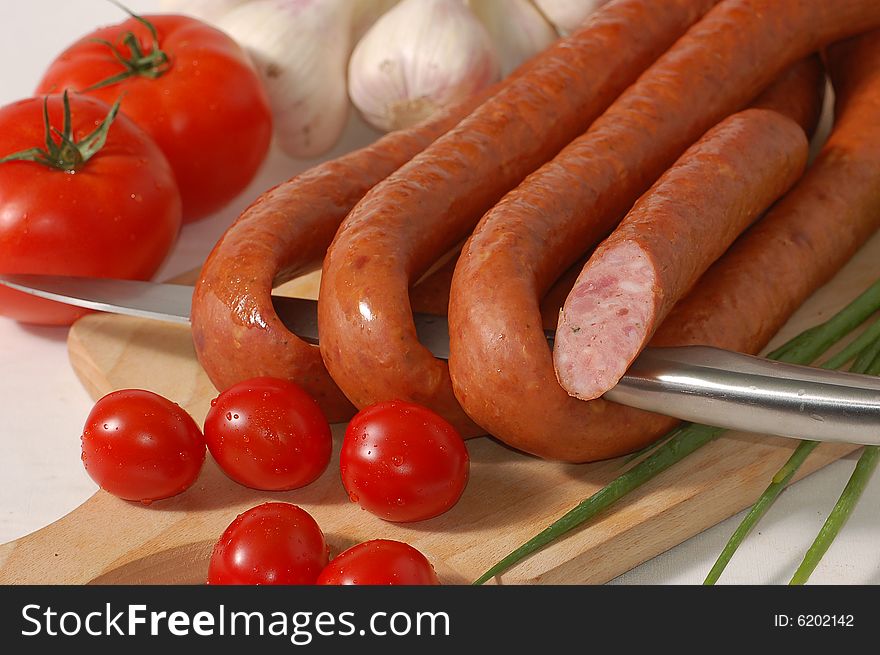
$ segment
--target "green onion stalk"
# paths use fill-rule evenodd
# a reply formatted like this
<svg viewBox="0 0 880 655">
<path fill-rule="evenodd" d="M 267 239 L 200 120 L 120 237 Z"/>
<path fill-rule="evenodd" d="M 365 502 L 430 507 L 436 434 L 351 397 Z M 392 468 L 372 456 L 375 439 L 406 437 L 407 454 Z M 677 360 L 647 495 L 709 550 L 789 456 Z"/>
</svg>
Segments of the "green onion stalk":
<svg viewBox="0 0 880 655">
<path fill-rule="evenodd" d="M 501 559 L 472 583 L 479 585 L 498 575 L 563 535 L 584 524 L 625 496 L 700 448 L 714 440 L 726 430 L 720 428 L 686 422 L 659 440 L 660 444 L 643 459 L 591 496 L 583 501 L 545 529 Z M 880 308 L 880 279 L 867 290 L 827 321 L 807 330 L 768 355 L 769 359 L 796 364 L 810 364 L 863 323 Z M 854 352 L 848 359 L 859 356 L 862 351 Z M 800 454 L 804 459 L 809 452 Z M 869 329 L 880 330 L 876 325 Z M 797 460 L 792 465 L 796 469 Z"/>
</svg>

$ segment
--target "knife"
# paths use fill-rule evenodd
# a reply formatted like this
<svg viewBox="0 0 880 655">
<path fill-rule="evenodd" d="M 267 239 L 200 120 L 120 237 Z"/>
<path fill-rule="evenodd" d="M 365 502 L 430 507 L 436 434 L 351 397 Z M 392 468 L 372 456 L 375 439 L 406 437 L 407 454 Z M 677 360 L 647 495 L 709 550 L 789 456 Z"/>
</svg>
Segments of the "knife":
<svg viewBox="0 0 880 655">
<path fill-rule="evenodd" d="M 711 347 L 688 346 L 645 349 L 618 384 L 604 395 L 607 400 L 685 420 L 730 429 L 804 439 L 880 446 L 880 378 L 782 363 Z M 24 274 L 0 275 L 0 284 L 40 297 L 95 310 L 183 324 L 189 324 L 193 286 L 124 280 Z M 273 296 L 273 304 L 280 318 L 292 332 L 310 343 L 318 343 L 317 300 Z M 449 358 L 448 324 L 444 316 L 414 314 L 415 324 L 420 341 L 438 358 Z M 553 332 L 547 332 L 548 343 L 552 348 Z"/>
</svg>

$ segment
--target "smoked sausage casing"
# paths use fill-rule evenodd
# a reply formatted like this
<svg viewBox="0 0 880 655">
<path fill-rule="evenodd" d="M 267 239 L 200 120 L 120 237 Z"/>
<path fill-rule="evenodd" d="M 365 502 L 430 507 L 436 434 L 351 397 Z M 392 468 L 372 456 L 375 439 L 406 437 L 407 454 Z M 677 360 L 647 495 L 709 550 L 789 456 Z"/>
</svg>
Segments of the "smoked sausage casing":
<svg viewBox="0 0 880 655">
<path fill-rule="evenodd" d="M 698 141 L 641 197 L 608 239 L 603 241 L 587 262 L 560 312 L 553 353 L 558 380 L 569 394 L 586 401 L 597 398 L 615 386 L 674 306 L 733 241 L 801 176 L 807 161 L 808 143 L 802 128 L 790 118 L 769 109 L 749 109 L 726 118 Z"/>
<path fill-rule="evenodd" d="M 317 401 L 330 422 L 345 421 L 356 411 L 325 370 L 318 348 L 290 333 L 273 308 L 271 297 L 273 286 L 318 269 L 342 220 L 367 191 L 456 124 L 487 96 L 481 95 L 441 112 L 421 125 L 387 135 L 367 147 L 319 165 L 263 193 L 222 236 L 204 264 L 194 291 L 192 310 L 192 331 L 197 358 L 215 386 L 221 390 L 250 377 L 271 376 L 293 380 L 305 388 Z M 445 303 L 445 289 L 440 288 L 444 300 L 424 303 L 434 306 Z"/>
<path fill-rule="evenodd" d="M 368 193 L 342 224 L 324 263 L 319 304 L 320 347 L 328 371 L 358 408 L 393 397 L 422 403 L 439 412 L 466 437 L 485 433 L 464 414 L 454 397 L 445 362 L 439 361 L 418 342 L 408 295 L 411 284 L 439 258 L 464 240 L 478 220 L 499 198 L 581 132 L 644 70 L 715 3 L 710 0 L 669 0 L 659 12 L 649 0 L 621 0 L 596 11 L 582 29 L 534 58 L 528 71 L 474 111 L 457 126 Z"/>
<path fill-rule="evenodd" d="M 655 346 L 707 345 L 756 353 L 765 346 L 789 317 L 817 288 L 828 281 L 880 226 L 880 36 L 879 30 L 832 45 L 828 50 L 828 66 L 835 93 L 835 122 L 831 135 L 801 181 L 762 220 L 750 229 L 715 266 L 709 269 L 692 292 L 674 308 L 651 342 Z"/>
<path fill-rule="evenodd" d="M 670 422 L 637 414 L 601 400 L 586 402 L 570 398 L 556 380 L 552 358 L 541 328 L 538 301 L 553 280 L 582 253 L 609 233 L 634 202 L 691 143 L 725 116 L 742 107 L 788 65 L 827 44 L 880 23 L 880 3 L 821 0 L 727 0 L 714 8 L 633 84 L 586 132 L 487 212 L 465 247 L 454 274 L 450 305 L 451 373 L 456 396 L 475 421 L 509 445 L 544 457 L 584 462 L 622 454 L 649 442 Z M 733 340 L 728 348 L 743 349 Z"/>
</svg>

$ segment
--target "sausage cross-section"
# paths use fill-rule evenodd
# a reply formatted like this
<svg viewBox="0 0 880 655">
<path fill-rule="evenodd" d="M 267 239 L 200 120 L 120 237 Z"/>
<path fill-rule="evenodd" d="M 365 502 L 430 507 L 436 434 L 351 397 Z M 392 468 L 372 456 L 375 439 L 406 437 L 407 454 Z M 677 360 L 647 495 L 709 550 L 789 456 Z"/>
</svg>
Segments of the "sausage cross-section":
<svg viewBox="0 0 880 655">
<path fill-rule="evenodd" d="M 726 118 L 698 141 L 643 195 L 609 238 L 598 247 L 582 270 L 560 313 L 553 355 L 558 381 L 570 394 L 584 400 L 596 399 L 616 384 L 674 306 L 733 241 L 802 175 L 808 152 L 808 142 L 802 128 L 791 119 L 769 109 L 749 109 Z"/>
</svg>

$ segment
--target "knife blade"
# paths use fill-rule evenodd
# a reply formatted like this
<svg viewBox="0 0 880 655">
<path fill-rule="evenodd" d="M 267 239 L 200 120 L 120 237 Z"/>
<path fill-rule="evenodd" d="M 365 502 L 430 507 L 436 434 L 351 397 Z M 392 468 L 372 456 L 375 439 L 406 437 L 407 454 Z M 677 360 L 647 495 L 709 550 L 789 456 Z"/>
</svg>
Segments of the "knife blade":
<svg viewBox="0 0 880 655">
<path fill-rule="evenodd" d="M 788 364 L 705 346 L 689 346 L 670 348 L 646 348 L 615 387 L 603 396 L 608 400 L 685 420 L 731 429 L 796 438 L 880 446 L 880 378 Z M 124 280 L 24 274 L 0 275 L 0 283 L 27 294 L 95 310 L 183 324 L 189 323 L 193 286 Z M 310 343 L 318 343 L 317 304 L 315 300 L 273 295 L 273 304 L 279 316 L 290 331 Z M 446 317 L 416 313 L 413 318 L 420 341 L 438 358 L 449 359 L 449 341 Z M 548 345 L 552 347 L 553 333 L 547 331 Z"/>
</svg>

